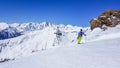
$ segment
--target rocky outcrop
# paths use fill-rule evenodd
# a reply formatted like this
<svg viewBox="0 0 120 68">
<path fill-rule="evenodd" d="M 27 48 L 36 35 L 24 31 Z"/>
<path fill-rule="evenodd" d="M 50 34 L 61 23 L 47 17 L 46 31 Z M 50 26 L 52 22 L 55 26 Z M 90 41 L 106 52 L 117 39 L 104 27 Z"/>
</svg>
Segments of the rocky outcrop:
<svg viewBox="0 0 120 68">
<path fill-rule="evenodd" d="M 91 26 L 91 30 L 92 30 L 97 27 L 100 27 L 102 29 L 103 24 L 104 25 L 110 27 L 114 27 L 119 24 L 120 24 L 120 10 L 107 10 L 104 12 L 99 16 L 97 17 L 99 18 L 93 19 L 90 21 Z"/>
</svg>

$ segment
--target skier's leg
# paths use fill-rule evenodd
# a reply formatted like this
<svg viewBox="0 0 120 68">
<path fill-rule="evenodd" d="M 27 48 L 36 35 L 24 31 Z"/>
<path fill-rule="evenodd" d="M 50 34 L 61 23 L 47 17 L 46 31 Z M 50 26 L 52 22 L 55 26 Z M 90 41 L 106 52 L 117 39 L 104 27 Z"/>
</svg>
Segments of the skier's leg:
<svg viewBox="0 0 120 68">
<path fill-rule="evenodd" d="M 78 44 L 80 44 L 82 38 L 81 35 L 78 39 Z"/>
<path fill-rule="evenodd" d="M 80 37 L 78 37 L 78 44 L 80 44 Z"/>
</svg>

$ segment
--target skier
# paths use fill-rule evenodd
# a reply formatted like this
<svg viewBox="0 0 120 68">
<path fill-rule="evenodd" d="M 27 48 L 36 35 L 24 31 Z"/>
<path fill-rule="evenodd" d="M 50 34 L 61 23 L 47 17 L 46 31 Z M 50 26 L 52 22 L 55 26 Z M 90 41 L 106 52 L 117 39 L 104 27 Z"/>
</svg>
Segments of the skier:
<svg viewBox="0 0 120 68">
<path fill-rule="evenodd" d="M 79 45 L 82 39 L 83 34 L 85 37 L 86 35 L 82 30 L 81 28 L 79 33 L 78 34 L 78 38 L 77 36 L 78 42 Z"/>
<path fill-rule="evenodd" d="M 56 44 L 57 41 L 58 46 L 61 40 L 62 33 L 59 29 L 59 27 L 57 27 L 57 31 L 53 34 L 56 34 L 56 38 L 54 40 L 53 46 L 57 45 Z"/>
</svg>

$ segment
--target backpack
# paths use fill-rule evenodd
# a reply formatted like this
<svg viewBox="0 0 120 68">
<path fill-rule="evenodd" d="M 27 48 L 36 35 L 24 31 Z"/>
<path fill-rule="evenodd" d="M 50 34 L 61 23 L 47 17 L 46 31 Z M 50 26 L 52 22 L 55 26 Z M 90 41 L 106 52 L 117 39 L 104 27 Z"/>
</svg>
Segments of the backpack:
<svg viewBox="0 0 120 68">
<path fill-rule="evenodd" d="M 62 33 L 58 33 L 58 35 L 62 35 Z"/>
</svg>

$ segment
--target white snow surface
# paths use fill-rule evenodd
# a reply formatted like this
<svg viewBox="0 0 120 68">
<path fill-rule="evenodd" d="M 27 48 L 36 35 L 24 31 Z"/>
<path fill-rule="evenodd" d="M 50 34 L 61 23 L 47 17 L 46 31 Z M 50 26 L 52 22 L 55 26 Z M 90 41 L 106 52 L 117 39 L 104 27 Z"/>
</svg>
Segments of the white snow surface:
<svg viewBox="0 0 120 68">
<path fill-rule="evenodd" d="M 80 27 L 75 27 L 70 25 L 66 26 L 62 25 L 53 25 L 45 28 L 42 30 L 38 30 L 27 32 L 23 35 L 18 37 L 4 40 L 0 40 L 0 43 L 7 43 L 7 45 L 4 49 L 3 47 L 1 54 L 0 52 L 0 58 L 8 58 L 12 59 L 14 58 L 16 60 L 12 60 L 7 62 L 0 63 L 0 68 L 119 68 L 120 66 L 120 25 L 117 26 L 113 28 L 109 28 L 105 31 L 101 30 L 102 29 L 97 28 L 92 31 L 91 31 L 89 27 L 84 28 Z M 60 44 L 54 46 L 52 45 L 57 42 L 55 40 L 56 36 L 54 33 L 56 31 L 56 27 L 59 26 L 60 29 L 63 35 L 61 37 Z M 87 35 L 88 36 L 83 36 L 81 43 L 82 44 L 77 44 L 77 36 L 78 32 L 81 28 L 84 30 Z"/>
<path fill-rule="evenodd" d="M 120 38 L 116 39 L 108 40 L 104 40 L 95 42 L 87 43 L 79 45 L 75 44 L 77 45 L 68 46 L 68 45 L 53 49 L 49 49 L 44 51 L 42 51 L 35 53 L 28 57 L 20 58 L 22 59 L 17 59 L 13 61 L 2 63 L 0 64 L 0 68 L 119 68 L 120 66 L 120 45 L 118 45 L 119 43 Z"/>
</svg>

